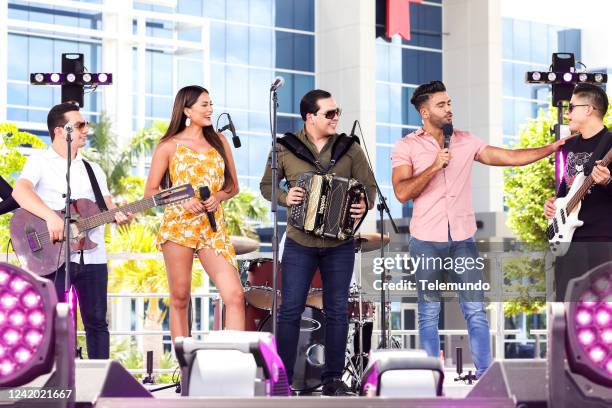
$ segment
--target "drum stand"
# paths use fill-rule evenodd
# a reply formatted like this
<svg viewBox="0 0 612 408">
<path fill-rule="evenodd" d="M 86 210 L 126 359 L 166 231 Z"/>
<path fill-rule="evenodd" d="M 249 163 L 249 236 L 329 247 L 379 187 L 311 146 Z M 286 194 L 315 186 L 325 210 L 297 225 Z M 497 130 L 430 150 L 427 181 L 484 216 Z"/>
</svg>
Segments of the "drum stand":
<svg viewBox="0 0 612 408">
<path fill-rule="evenodd" d="M 355 385 L 355 389 L 359 389 L 364 371 L 365 367 L 363 365 L 364 358 L 363 335 L 363 327 L 365 323 L 363 313 L 363 306 L 361 264 L 362 257 L 361 244 L 359 243 L 356 249 L 354 275 L 356 278 L 356 282 L 351 283 L 351 298 L 356 292 L 358 303 L 358 319 L 355 325 L 353 336 L 358 335 L 359 337 L 359 351 L 357 355 L 353 349 L 353 357 L 357 358 L 354 363 L 347 346 L 348 363 L 345 369 L 352 378 Z M 359 239 L 356 241 L 361 242 Z"/>
</svg>

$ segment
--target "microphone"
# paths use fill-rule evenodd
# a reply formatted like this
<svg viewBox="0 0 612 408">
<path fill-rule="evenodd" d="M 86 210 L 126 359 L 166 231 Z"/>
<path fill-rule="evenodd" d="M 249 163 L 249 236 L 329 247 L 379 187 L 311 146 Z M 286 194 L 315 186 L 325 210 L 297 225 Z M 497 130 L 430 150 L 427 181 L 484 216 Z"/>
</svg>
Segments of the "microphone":
<svg viewBox="0 0 612 408">
<path fill-rule="evenodd" d="M 211 193 L 209 188 L 208 186 L 204 186 L 199 188 L 199 192 L 201 200 L 206 200 L 210 198 Z M 207 211 L 207 216 L 210 224 L 212 228 L 213 232 L 217 232 L 216 222 L 214 217 L 214 213 L 212 212 Z"/>
<path fill-rule="evenodd" d="M 235 148 L 237 148 L 241 147 L 241 142 L 236 132 L 233 122 L 229 113 L 224 113 L 227 115 L 229 123 L 220 129 L 219 128 L 218 132 L 222 132 L 229 129 L 233 136 L 232 137 L 232 141 Z"/>
<path fill-rule="evenodd" d="M 355 120 L 352 127 L 351 131 L 350 136 L 355 136 L 355 132 L 356 126 L 358 122 L 358 120 Z"/>
<path fill-rule="evenodd" d="M 450 140 L 453 133 L 453 125 L 451 124 L 447 124 L 442 127 L 444 138 L 444 149 L 448 149 L 450 144 Z M 443 169 L 447 167 L 448 163 L 447 163 L 443 165 Z"/>
<path fill-rule="evenodd" d="M 65 124 L 63 128 L 67 133 L 69 133 L 73 132 L 73 127 L 69 122 Z"/>
<path fill-rule="evenodd" d="M 281 76 L 276 76 L 271 86 L 270 91 L 270 92 L 275 91 L 283 86 L 284 86 L 285 82 L 284 78 Z"/>
</svg>

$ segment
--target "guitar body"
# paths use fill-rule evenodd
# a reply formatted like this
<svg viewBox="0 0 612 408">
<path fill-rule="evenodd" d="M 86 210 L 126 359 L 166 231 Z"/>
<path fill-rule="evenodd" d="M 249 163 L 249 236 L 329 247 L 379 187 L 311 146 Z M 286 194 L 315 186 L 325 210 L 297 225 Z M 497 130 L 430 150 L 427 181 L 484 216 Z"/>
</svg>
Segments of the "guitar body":
<svg viewBox="0 0 612 408">
<path fill-rule="evenodd" d="M 71 206 L 71 241 L 70 246 L 72 251 L 89 250 L 94 248 L 98 245 L 88 238 L 88 231 L 105 224 L 114 222 L 116 213 L 120 211 L 126 213 L 135 213 L 159 206 L 178 204 L 189 199 L 194 196 L 193 186 L 186 184 L 173 187 L 162 191 L 157 194 L 112 210 L 101 212 L 98 207 L 93 201 L 86 199 L 78 199 Z M 43 276 L 53 273 L 63 262 L 64 242 L 50 242 L 46 222 L 42 219 L 23 209 L 18 209 L 11 219 L 10 224 L 10 232 L 14 250 L 23 267 L 29 271 L 38 275 Z M 63 211 L 56 212 L 63 218 Z"/>
<path fill-rule="evenodd" d="M 41 276 L 49 275 L 64 263 L 64 242 L 58 242 L 52 243 L 48 242 L 48 233 L 46 221 L 25 210 L 19 208 L 10 220 L 10 233 L 14 250 L 22 266 L 29 271 Z M 71 206 L 71 217 L 73 221 L 101 213 L 95 202 L 87 199 L 78 199 Z M 90 240 L 86 231 L 79 231 L 74 221 L 71 225 L 71 251 L 89 250 L 94 248 L 98 245 Z M 56 211 L 60 217 L 64 218 L 64 211 Z"/>
<path fill-rule="evenodd" d="M 583 225 L 583 221 L 579 220 L 578 216 L 581 206 L 581 200 L 577 205 L 568 215 L 567 208 L 569 202 L 575 195 L 582 185 L 586 178 L 582 172 L 576 175 L 570 191 L 565 197 L 557 198 L 555 201 L 556 212 L 554 217 L 549 222 L 549 228 L 551 228 L 551 232 L 548 237 L 551 251 L 556 256 L 562 256 L 566 254 L 571 243 L 575 230 Z"/>
</svg>

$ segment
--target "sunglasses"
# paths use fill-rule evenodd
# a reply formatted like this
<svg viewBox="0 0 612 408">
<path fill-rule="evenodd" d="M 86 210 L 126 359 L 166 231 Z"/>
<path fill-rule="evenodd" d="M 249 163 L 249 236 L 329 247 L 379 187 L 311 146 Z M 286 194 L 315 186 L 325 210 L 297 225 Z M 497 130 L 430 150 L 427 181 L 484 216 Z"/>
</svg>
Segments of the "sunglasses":
<svg viewBox="0 0 612 408">
<path fill-rule="evenodd" d="M 575 109 L 573 108 L 584 106 L 592 106 L 588 104 L 581 104 L 575 105 L 571 103 L 569 103 L 568 108 L 568 112 L 570 113 Z M 593 107 L 594 110 L 597 110 L 595 109 L 597 108 Z"/>
<path fill-rule="evenodd" d="M 328 111 L 322 114 L 326 119 L 331 120 L 337 115 L 339 118 L 340 116 L 342 111 L 341 108 L 336 108 L 336 109 Z M 319 113 L 314 113 L 314 115 L 317 115 Z"/>
</svg>

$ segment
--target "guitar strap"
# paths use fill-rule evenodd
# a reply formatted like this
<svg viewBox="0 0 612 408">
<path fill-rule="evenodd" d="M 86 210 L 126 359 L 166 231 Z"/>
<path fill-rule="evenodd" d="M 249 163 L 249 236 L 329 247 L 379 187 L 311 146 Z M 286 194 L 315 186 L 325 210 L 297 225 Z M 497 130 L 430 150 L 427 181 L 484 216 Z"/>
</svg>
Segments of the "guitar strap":
<svg viewBox="0 0 612 408">
<path fill-rule="evenodd" d="M 605 153 L 604 150 L 608 141 L 609 135 L 609 130 L 601 139 L 592 155 L 589 160 L 589 161 L 584 167 L 584 174 L 587 178 L 591 173 L 596 161 L 602 159 Z"/>
<path fill-rule="evenodd" d="M 108 210 L 100 189 L 99 184 L 96 179 L 95 174 L 91 165 L 87 160 L 83 160 L 84 165 L 88 175 L 94 194 L 97 206 L 103 212 Z M 79 268 L 78 272 L 81 271 L 84 265 L 84 255 L 81 249 L 80 254 Z"/>
<path fill-rule="evenodd" d="M 90 164 L 90 163 L 85 160 L 83 160 L 85 167 L 89 177 L 90 181 L 94 194 L 97 205 L 101 211 L 108 211 L 108 209 L 103 198 L 100 188 L 94 173 L 93 169 Z"/>
</svg>

